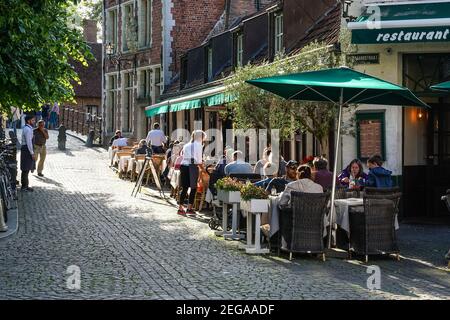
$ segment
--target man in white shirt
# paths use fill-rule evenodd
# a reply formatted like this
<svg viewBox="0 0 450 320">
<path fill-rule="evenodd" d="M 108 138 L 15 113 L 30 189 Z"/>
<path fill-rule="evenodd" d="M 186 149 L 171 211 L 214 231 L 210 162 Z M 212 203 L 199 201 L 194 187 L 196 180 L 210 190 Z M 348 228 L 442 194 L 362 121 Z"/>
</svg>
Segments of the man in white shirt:
<svg viewBox="0 0 450 320">
<path fill-rule="evenodd" d="M 154 129 L 150 131 L 149 132 L 146 139 L 147 143 L 147 145 L 151 145 L 152 150 L 154 154 L 163 154 L 165 153 L 164 149 L 164 145 L 167 141 L 167 139 L 162 130 L 160 130 L 160 125 L 156 122 L 153 127 Z"/>
<path fill-rule="evenodd" d="M 33 127 L 35 123 L 35 117 L 31 115 L 27 115 L 25 118 L 25 125 L 22 131 L 22 136 L 21 159 L 20 168 L 22 172 L 21 177 L 21 190 L 31 192 L 34 190 L 29 187 L 29 181 L 28 176 L 29 172 L 35 169 L 35 158 L 33 146 Z"/>
</svg>

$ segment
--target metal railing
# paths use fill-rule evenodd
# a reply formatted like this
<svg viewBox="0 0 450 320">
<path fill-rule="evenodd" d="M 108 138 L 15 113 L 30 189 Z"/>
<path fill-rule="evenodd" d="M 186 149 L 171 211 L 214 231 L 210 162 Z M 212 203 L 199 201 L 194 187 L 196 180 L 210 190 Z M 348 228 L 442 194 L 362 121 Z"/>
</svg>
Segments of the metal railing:
<svg viewBox="0 0 450 320">
<path fill-rule="evenodd" d="M 102 145 L 102 118 L 95 115 L 89 113 L 83 112 L 74 108 L 68 107 L 62 107 L 60 114 L 60 123 L 66 127 L 66 130 L 70 130 L 82 135 L 88 136 L 90 131 L 94 131 L 94 142 Z"/>
</svg>

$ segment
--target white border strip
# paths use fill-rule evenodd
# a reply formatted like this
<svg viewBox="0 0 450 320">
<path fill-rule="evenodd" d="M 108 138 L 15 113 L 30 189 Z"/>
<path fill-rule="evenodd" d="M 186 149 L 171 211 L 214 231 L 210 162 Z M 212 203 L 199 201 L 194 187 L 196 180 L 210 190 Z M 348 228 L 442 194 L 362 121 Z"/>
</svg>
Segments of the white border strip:
<svg viewBox="0 0 450 320">
<path fill-rule="evenodd" d="M 397 28 L 420 27 L 431 27 L 446 26 L 450 26 L 450 18 L 441 18 L 439 19 L 422 19 L 402 20 L 398 20 L 380 21 L 380 29 L 393 28 Z M 373 21 L 365 21 L 363 22 L 349 22 L 347 26 L 349 30 L 355 30 L 370 29 L 369 26 L 373 24 Z"/>
</svg>

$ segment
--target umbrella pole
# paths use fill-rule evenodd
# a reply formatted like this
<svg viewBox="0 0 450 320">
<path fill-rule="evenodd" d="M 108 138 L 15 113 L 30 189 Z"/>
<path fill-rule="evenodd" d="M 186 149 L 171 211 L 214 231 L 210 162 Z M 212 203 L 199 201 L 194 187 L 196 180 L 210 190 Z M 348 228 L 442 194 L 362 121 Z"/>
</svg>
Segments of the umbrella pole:
<svg viewBox="0 0 450 320">
<path fill-rule="evenodd" d="M 333 175 L 332 187 L 331 198 L 331 204 L 329 224 L 329 229 L 328 246 L 329 250 L 331 247 L 331 243 L 333 223 L 333 218 L 335 214 L 335 204 L 334 206 L 336 188 L 337 174 L 337 169 L 339 152 L 341 125 L 342 120 L 343 98 L 343 89 L 341 89 L 341 93 L 339 107 L 338 124 L 336 141 L 335 148 L 334 166 Z"/>
</svg>

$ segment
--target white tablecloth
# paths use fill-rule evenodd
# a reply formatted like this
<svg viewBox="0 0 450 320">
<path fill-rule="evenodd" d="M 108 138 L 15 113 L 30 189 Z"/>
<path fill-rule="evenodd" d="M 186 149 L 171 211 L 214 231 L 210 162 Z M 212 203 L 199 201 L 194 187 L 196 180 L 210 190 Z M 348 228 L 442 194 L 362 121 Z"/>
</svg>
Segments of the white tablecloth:
<svg viewBox="0 0 450 320">
<path fill-rule="evenodd" d="M 364 210 L 363 205 L 363 198 L 349 198 L 347 199 L 339 199 L 335 200 L 336 215 L 335 216 L 335 223 L 348 233 L 350 233 L 349 218 L 349 207 L 353 206 L 360 207 Z M 398 220 L 396 214 L 395 221 L 395 229 L 399 229 Z"/>
<path fill-rule="evenodd" d="M 125 172 L 129 161 L 131 158 L 131 156 L 121 156 L 119 162 L 119 171 L 121 172 Z"/>
</svg>

